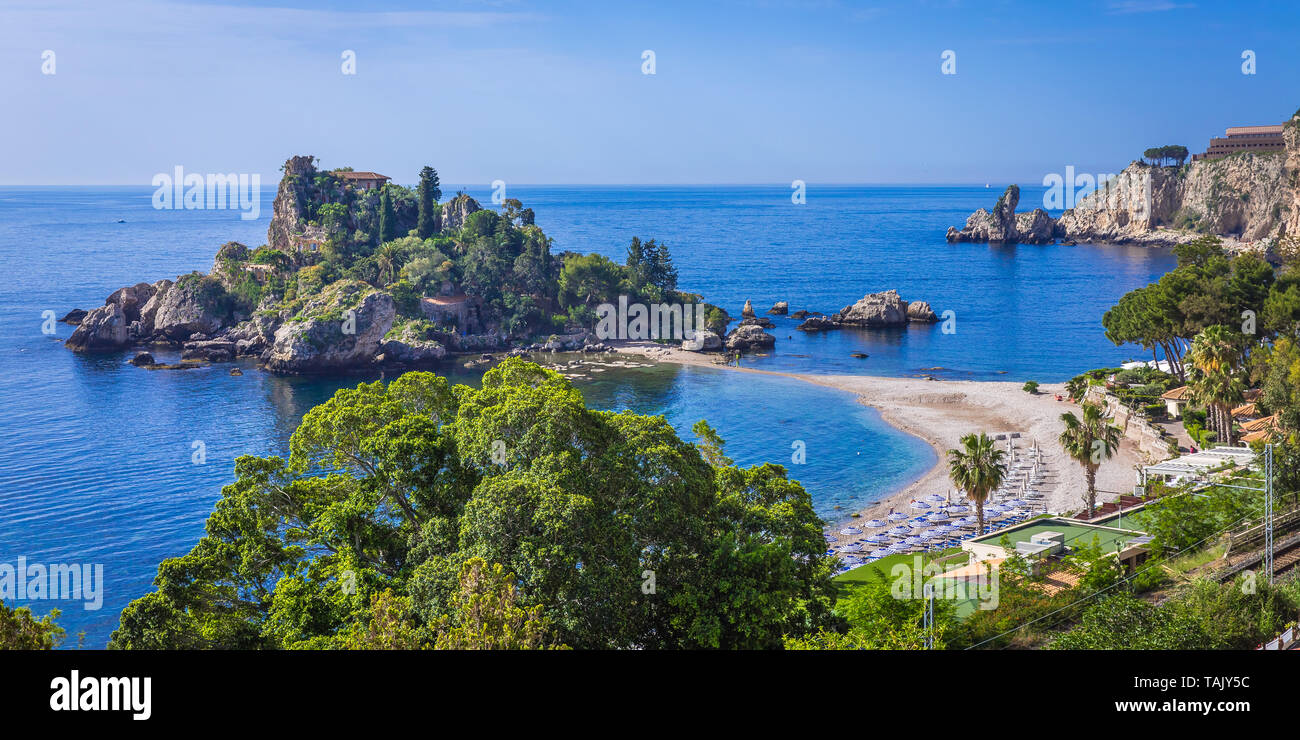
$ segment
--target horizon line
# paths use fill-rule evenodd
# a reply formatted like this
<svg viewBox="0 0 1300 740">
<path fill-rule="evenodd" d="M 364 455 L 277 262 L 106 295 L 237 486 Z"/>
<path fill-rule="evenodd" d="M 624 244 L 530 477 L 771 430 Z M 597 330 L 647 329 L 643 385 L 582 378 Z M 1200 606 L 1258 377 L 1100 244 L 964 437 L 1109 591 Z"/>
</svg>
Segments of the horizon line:
<svg viewBox="0 0 1300 740">
<path fill-rule="evenodd" d="M 681 187 L 769 187 L 791 189 L 792 185 L 784 183 L 720 182 L 662 183 L 617 183 L 522 182 L 508 183 L 508 187 L 621 187 L 658 188 Z M 965 182 L 911 181 L 859 181 L 804 181 L 805 185 L 836 187 L 924 186 L 935 187 L 985 187 L 991 189 L 995 186 L 989 181 L 982 185 L 976 181 Z M 56 184 L 0 183 L 0 188 L 83 188 L 87 187 L 118 188 L 136 188 L 144 190 L 156 190 L 158 186 L 133 183 L 66 183 Z M 458 188 L 492 189 L 492 183 L 461 185 Z M 418 183 L 393 183 L 406 187 L 416 187 Z M 1020 185 L 1019 181 L 1008 181 L 1006 185 L 1015 184 Z M 272 186 L 260 186 L 258 190 L 267 189 Z M 443 186 L 444 195 L 451 191 Z M 1031 185 L 1030 187 L 1046 187 L 1041 185 Z"/>
</svg>

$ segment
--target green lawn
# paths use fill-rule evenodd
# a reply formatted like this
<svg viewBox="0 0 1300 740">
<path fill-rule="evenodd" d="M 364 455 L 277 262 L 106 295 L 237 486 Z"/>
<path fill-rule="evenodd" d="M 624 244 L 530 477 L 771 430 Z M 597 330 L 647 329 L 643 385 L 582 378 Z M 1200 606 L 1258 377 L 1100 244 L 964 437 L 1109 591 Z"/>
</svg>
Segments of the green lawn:
<svg viewBox="0 0 1300 740">
<path fill-rule="evenodd" d="M 848 587 L 874 579 L 879 574 L 887 579 L 891 577 L 891 569 L 898 564 L 912 565 L 918 554 L 910 553 L 903 553 L 888 556 L 864 565 L 837 576 L 833 580 L 842 587 Z M 936 553 L 925 553 L 920 555 L 923 565 L 937 559 L 941 559 L 961 553 L 961 548 L 952 548 Z M 964 565 L 966 561 L 962 560 L 956 564 Z"/>
</svg>

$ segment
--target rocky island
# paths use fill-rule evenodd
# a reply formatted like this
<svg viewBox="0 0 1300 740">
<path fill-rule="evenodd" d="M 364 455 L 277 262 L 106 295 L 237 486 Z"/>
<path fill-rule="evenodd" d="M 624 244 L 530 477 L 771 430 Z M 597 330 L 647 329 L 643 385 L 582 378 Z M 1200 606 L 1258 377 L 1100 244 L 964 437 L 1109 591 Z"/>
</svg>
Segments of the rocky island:
<svg viewBox="0 0 1300 740">
<path fill-rule="evenodd" d="M 803 331 L 820 331 L 836 329 L 847 326 L 868 327 L 902 327 L 912 322 L 921 323 L 933 323 L 938 321 L 938 317 L 927 301 L 908 302 L 902 299 L 895 289 L 883 292 L 868 294 L 858 301 L 829 316 L 819 315 L 810 315 L 796 328 Z"/>
<path fill-rule="evenodd" d="M 284 165 L 265 244 L 255 249 L 233 241 L 219 248 L 210 271 L 119 288 L 94 310 L 69 312 L 63 320 L 77 327 L 65 345 L 74 351 L 179 348 L 183 363 L 230 361 L 237 357 L 257 358 L 272 373 L 305 373 L 376 367 L 431 367 L 451 355 L 502 352 L 608 350 L 594 332 L 597 306 L 622 299 L 649 304 L 703 304 L 702 296 L 681 292 L 667 246 L 633 238 L 625 265 L 595 254 L 551 253 L 551 241 L 534 222 L 534 212 L 515 199 L 504 199 L 500 212 L 488 210 L 463 192 L 442 203 L 437 171 L 424 167 L 418 188 L 404 188 L 375 173 L 319 169 L 313 156 L 293 156 Z M 730 317 L 718 307 L 704 303 L 704 326 L 690 344 L 697 351 L 720 350 Z M 771 346 L 745 325 L 727 337 L 727 347 Z M 150 357 L 135 364 L 152 368 L 193 366 L 156 364 Z"/>
</svg>

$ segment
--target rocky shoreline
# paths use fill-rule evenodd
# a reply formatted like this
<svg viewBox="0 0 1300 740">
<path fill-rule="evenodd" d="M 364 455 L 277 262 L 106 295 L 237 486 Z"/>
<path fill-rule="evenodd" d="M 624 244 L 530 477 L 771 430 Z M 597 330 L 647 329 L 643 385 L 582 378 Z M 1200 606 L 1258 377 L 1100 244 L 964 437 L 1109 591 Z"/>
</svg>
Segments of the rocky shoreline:
<svg viewBox="0 0 1300 740">
<path fill-rule="evenodd" d="M 1159 166 L 1136 160 L 1075 203 L 1061 202 L 1067 208 L 1055 219 L 1042 208 L 1016 214 L 1020 191 L 1017 185 L 1008 186 L 992 209 L 979 208 L 961 227 L 950 227 L 945 235 L 949 243 L 1065 244 L 1092 243 L 1174 246 L 1211 234 L 1222 237 L 1232 250 L 1270 252 L 1281 239 L 1300 233 L 1300 115 L 1283 125 L 1284 151 L 1244 152 L 1216 159 L 1204 159 L 1177 166 Z"/>
</svg>

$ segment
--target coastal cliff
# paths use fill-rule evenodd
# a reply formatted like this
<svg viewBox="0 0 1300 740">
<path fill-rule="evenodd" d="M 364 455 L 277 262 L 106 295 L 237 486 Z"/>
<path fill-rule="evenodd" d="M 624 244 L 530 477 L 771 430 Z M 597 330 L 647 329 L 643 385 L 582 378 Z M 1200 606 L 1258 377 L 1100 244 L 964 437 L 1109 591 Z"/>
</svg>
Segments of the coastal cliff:
<svg viewBox="0 0 1300 740">
<path fill-rule="evenodd" d="M 1015 213 L 1020 188 L 1010 185 L 992 210 L 978 209 L 962 228 L 950 227 L 946 235 L 948 242 L 1049 243 L 1054 241 L 1165 245 L 1185 243 L 1209 233 L 1237 242 L 1248 242 L 1262 249 L 1283 236 L 1300 234 L 1300 116 L 1284 125 L 1285 150 L 1273 152 L 1245 152 L 1215 159 L 1205 159 L 1178 166 L 1161 166 L 1135 161 L 1054 219 L 1039 207 L 1028 213 Z"/>
</svg>

